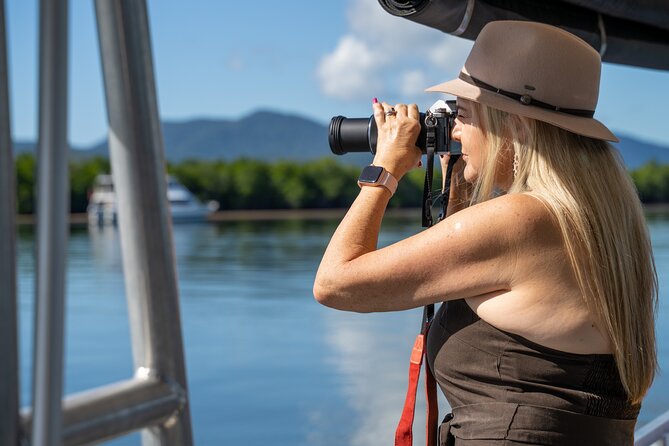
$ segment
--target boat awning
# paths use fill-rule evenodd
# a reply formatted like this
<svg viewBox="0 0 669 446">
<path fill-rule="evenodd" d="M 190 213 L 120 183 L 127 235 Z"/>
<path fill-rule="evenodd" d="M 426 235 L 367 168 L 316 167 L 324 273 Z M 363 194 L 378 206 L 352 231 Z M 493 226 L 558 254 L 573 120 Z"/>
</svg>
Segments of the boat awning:
<svg viewBox="0 0 669 446">
<path fill-rule="evenodd" d="M 474 40 L 484 25 L 491 21 L 502 20 L 524 20 L 540 22 L 558 26 L 579 36 L 593 46 L 602 56 L 603 61 L 620 64 L 665 70 L 669 70 L 669 1 L 662 0 L 484 0 L 377 0 L 388 13 L 461 37 Z"/>
</svg>

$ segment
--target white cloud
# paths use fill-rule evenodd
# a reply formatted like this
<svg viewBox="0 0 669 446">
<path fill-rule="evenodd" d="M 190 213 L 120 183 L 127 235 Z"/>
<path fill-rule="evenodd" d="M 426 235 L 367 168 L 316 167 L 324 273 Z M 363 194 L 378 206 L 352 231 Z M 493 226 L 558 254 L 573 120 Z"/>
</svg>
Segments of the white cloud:
<svg viewBox="0 0 669 446">
<path fill-rule="evenodd" d="M 435 66 L 446 70 L 453 73 L 457 73 L 463 64 L 472 46 L 473 42 L 459 38 L 449 38 L 429 48 L 426 54 L 431 64 Z"/>
<path fill-rule="evenodd" d="M 420 70 L 417 69 L 404 72 L 401 77 L 400 88 L 403 95 L 407 97 L 415 96 L 422 94 L 429 82 L 424 72 Z"/>
<path fill-rule="evenodd" d="M 386 13 L 376 0 L 350 0 L 347 14 L 349 29 L 332 52 L 323 57 L 317 70 L 322 91 L 329 96 L 354 102 L 368 102 L 370 96 L 381 96 L 390 101 L 394 100 L 417 102 L 416 95 L 422 93 L 424 88 L 455 76 L 462 65 L 473 43 Z"/>
<path fill-rule="evenodd" d="M 426 42 L 430 35 L 438 35 L 439 32 L 398 17 L 386 13 L 376 0 L 349 0 L 349 6 L 347 14 L 351 33 L 364 39 L 377 48 L 385 52 L 389 52 L 393 55 L 398 55 L 414 49 L 416 45 Z"/>
<path fill-rule="evenodd" d="M 352 99 L 364 94 L 368 89 L 369 82 L 380 83 L 375 67 L 384 64 L 383 58 L 371 51 L 365 42 L 360 40 L 354 36 L 350 35 L 342 38 L 334 52 L 323 57 L 317 72 L 323 90 L 327 95 L 343 99 Z"/>
</svg>

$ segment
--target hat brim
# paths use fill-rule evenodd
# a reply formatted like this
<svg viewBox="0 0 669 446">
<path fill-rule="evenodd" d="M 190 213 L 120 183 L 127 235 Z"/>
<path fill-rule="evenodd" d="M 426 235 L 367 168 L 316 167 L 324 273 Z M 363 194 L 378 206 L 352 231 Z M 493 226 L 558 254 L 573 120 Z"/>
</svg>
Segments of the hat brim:
<svg viewBox="0 0 669 446">
<path fill-rule="evenodd" d="M 553 111 L 530 105 L 526 105 L 495 92 L 483 89 L 457 78 L 428 88 L 424 91 L 445 93 L 460 97 L 507 112 L 549 123 L 558 127 L 572 132 L 581 135 L 612 142 L 619 142 L 618 138 L 605 126 L 596 119 L 581 117 Z"/>
</svg>

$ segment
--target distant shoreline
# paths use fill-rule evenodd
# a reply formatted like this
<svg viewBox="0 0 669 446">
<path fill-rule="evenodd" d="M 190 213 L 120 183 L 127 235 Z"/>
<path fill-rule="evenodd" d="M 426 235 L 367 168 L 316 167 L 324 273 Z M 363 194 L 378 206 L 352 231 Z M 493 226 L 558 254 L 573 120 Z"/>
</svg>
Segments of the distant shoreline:
<svg viewBox="0 0 669 446">
<path fill-rule="evenodd" d="M 207 219 L 208 222 L 243 221 L 270 221 L 293 220 L 323 220 L 340 219 L 346 214 L 347 208 L 338 209 L 281 209 L 259 210 L 229 210 L 216 212 Z M 421 212 L 420 208 L 391 208 L 386 211 L 386 216 L 397 217 L 405 217 L 420 216 Z M 669 203 L 660 203 L 644 205 L 644 212 L 652 215 L 661 214 L 669 214 Z M 70 214 L 70 224 L 78 225 L 87 224 L 87 214 L 83 213 Z M 16 221 L 20 225 L 30 225 L 35 224 L 34 214 L 19 214 Z"/>
<path fill-rule="evenodd" d="M 220 211 L 213 214 L 207 219 L 207 222 L 244 221 L 270 221 L 293 220 L 322 220 L 341 219 L 349 209 L 345 208 L 337 209 L 280 209 L 258 210 L 234 210 Z M 414 215 L 420 216 L 421 210 L 418 208 L 392 208 L 387 210 L 386 215 L 397 217 L 410 217 Z M 75 213 L 70 215 L 70 224 L 78 225 L 87 224 L 88 222 L 86 213 Z M 35 224 L 36 220 L 34 214 L 19 214 L 17 217 L 17 223 L 21 225 L 30 225 Z"/>
</svg>

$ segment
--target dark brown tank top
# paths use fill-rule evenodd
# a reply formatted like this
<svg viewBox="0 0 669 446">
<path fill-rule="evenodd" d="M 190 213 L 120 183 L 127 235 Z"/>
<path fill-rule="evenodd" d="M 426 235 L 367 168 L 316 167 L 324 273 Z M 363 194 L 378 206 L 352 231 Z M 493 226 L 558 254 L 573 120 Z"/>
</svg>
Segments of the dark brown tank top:
<svg viewBox="0 0 669 446">
<path fill-rule="evenodd" d="M 431 325 L 427 342 L 428 362 L 452 409 L 451 419 L 445 427 L 451 442 L 441 444 L 488 445 L 533 444 L 540 445 L 633 445 L 633 430 L 641 405 L 628 402 L 612 354 L 577 354 L 556 350 L 534 343 L 521 336 L 501 330 L 480 319 L 463 299 L 442 304 Z"/>
</svg>

